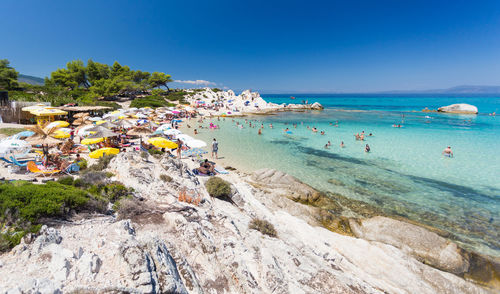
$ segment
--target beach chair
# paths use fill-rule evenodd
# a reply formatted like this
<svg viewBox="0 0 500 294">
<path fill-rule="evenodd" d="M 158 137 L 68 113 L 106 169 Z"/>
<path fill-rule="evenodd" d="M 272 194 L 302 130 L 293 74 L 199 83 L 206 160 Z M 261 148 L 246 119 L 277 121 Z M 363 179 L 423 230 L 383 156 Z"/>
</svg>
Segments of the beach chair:
<svg viewBox="0 0 500 294">
<path fill-rule="evenodd" d="M 77 173 L 78 171 L 79 173 L 80 167 L 77 163 L 73 163 L 69 165 L 63 170 L 62 171 L 63 173 L 68 175 L 72 175 L 72 173 Z"/>
<path fill-rule="evenodd" d="M 29 161 L 27 164 L 27 170 L 36 175 L 41 175 L 45 178 L 48 176 L 56 174 L 61 172 L 60 170 L 56 170 L 44 171 L 38 168 L 38 167 L 34 161 Z"/>
<path fill-rule="evenodd" d="M 25 167 L 27 166 L 27 162 L 18 161 L 14 156 L 10 156 L 10 159 L 15 166 L 21 167 Z"/>
</svg>

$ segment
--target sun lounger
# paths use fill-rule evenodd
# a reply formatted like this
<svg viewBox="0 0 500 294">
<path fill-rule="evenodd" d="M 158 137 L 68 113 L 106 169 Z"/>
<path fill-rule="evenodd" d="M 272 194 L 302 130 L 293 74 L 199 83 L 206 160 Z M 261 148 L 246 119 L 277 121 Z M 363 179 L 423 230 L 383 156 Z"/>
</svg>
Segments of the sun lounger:
<svg viewBox="0 0 500 294">
<path fill-rule="evenodd" d="M 215 167 L 214 169 L 217 173 L 222 174 L 229 174 L 229 172 L 222 167 Z"/>
<path fill-rule="evenodd" d="M 28 170 L 36 175 L 41 175 L 44 177 L 56 174 L 62 171 L 58 170 L 49 170 L 45 171 L 38 168 L 38 167 L 34 161 L 29 161 L 27 164 L 27 166 Z"/>
</svg>

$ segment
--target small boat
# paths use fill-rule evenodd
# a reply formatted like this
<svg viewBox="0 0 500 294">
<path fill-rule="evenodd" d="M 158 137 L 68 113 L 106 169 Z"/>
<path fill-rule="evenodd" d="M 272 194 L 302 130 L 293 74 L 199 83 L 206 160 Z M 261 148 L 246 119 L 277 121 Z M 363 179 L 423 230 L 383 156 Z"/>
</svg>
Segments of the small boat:
<svg viewBox="0 0 500 294">
<path fill-rule="evenodd" d="M 291 96 L 290 99 L 294 100 L 296 98 L 293 96 Z"/>
</svg>

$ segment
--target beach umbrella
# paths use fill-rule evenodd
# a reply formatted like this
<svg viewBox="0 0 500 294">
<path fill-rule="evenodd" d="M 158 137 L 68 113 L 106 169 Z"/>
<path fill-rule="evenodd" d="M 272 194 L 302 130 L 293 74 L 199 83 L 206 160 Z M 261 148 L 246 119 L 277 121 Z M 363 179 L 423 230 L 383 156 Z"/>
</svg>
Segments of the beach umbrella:
<svg viewBox="0 0 500 294">
<path fill-rule="evenodd" d="M 164 131 L 172 128 L 171 124 L 164 124 L 160 125 L 157 129 L 157 130 L 162 131 Z"/>
<path fill-rule="evenodd" d="M 194 111 L 195 109 L 189 106 L 188 106 L 184 108 L 186 109 L 184 110 L 189 111 Z"/>
<path fill-rule="evenodd" d="M 69 126 L 69 122 L 63 121 L 55 121 L 46 125 L 45 128 L 46 129 L 55 128 L 53 127 L 60 128 Z"/>
<path fill-rule="evenodd" d="M 154 133 L 149 128 L 143 127 L 135 127 L 127 132 L 127 135 L 132 135 L 139 136 L 148 135 Z"/>
<path fill-rule="evenodd" d="M 103 130 L 99 130 L 87 137 L 87 139 L 103 138 L 107 138 L 116 137 L 120 135 L 116 133 L 115 133 L 110 130 L 103 128 Z"/>
<path fill-rule="evenodd" d="M 95 122 L 103 120 L 101 117 L 90 117 L 92 118 L 88 118 L 88 120 Z"/>
<path fill-rule="evenodd" d="M 154 137 L 149 139 L 148 138 L 148 142 L 156 147 L 161 148 L 175 149 L 179 146 L 175 143 L 162 137 Z"/>
<path fill-rule="evenodd" d="M 138 121 L 137 119 L 137 124 L 141 125 L 146 123 L 149 121 L 145 119 L 139 119 Z"/>
<path fill-rule="evenodd" d="M 172 120 L 172 122 L 182 122 L 182 120 L 180 119 L 176 119 Z"/>
<path fill-rule="evenodd" d="M 91 134 L 91 132 L 89 130 L 95 127 L 94 125 L 86 125 L 78 128 L 76 134 L 79 136 L 85 136 Z"/>
<path fill-rule="evenodd" d="M 191 140 L 185 141 L 185 145 L 186 145 L 191 148 L 199 148 L 206 147 L 207 145 L 204 141 L 195 139 L 193 140 Z"/>
<path fill-rule="evenodd" d="M 120 126 L 118 127 L 129 128 L 134 126 L 134 124 L 128 120 L 120 120 L 116 122 L 115 121 L 115 125 Z"/>
<path fill-rule="evenodd" d="M 182 132 L 176 129 L 166 129 L 168 130 L 164 130 L 163 133 L 163 134 L 168 135 L 177 135 L 182 134 Z"/>
<path fill-rule="evenodd" d="M 63 142 L 63 141 L 57 139 L 50 136 L 42 136 L 38 134 L 28 138 L 26 141 L 30 143 L 32 145 L 56 145 Z"/>
<path fill-rule="evenodd" d="M 28 152 L 31 148 L 30 144 L 27 142 L 23 140 L 15 139 L 8 139 L 0 142 L 0 154 L 3 154 L 15 152 Z"/>
<path fill-rule="evenodd" d="M 92 138 L 88 139 L 90 138 L 85 139 L 80 142 L 81 144 L 86 145 L 96 144 L 101 142 L 104 141 L 104 138 L 100 137 L 102 138 Z"/>
<path fill-rule="evenodd" d="M 70 136 L 70 134 L 59 129 L 55 131 L 52 135 L 52 137 L 56 138 L 61 139 L 69 138 Z"/>
<path fill-rule="evenodd" d="M 19 139 L 25 137 L 29 137 L 35 134 L 33 131 L 22 131 L 12 136 L 13 139 Z"/>
<path fill-rule="evenodd" d="M 174 111 L 170 111 L 174 114 L 178 114 L 181 112 L 177 110 L 172 110 Z"/>
<path fill-rule="evenodd" d="M 202 149 L 198 148 L 193 148 L 186 150 L 182 152 L 182 155 L 187 156 L 196 156 L 208 153 L 208 152 Z"/>
<path fill-rule="evenodd" d="M 194 138 L 186 134 L 178 134 L 176 137 L 184 142 L 195 140 Z"/>
<path fill-rule="evenodd" d="M 96 123 L 96 125 L 97 125 L 108 129 L 113 128 L 119 127 L 117 125 L 107 121 L 102 122 L 104 123 Z"/>
<path fill-rule="evenodd" d="M 85 112 L 79 112 L 81 113 L 74 114 L 73 117 L 76 118 L 80 118 L 84 117 L 89 116 L 89 113 Z"/>
<path fill-rule="evenodd" d="M 30 112 L 30 111 L 43 108 L 47 107 L 49 105 L 41 104 L 35 104 L 37 105 L 27 106 L 22 108 L 21 110 L 24 111 Z"/>
<path fill-rule="evenodd" d="M 115 155 L 119 153 L 119 149 L 115 148 L 102 148 L 89 153 L 89 157 L 92 158 L 96 159 L 101 157 L 105 155 Z"/>
<path fill-rule="evenodd" d="M 134 115 L 134 117 L 140 119 L 144 119 L 148 118 L 148 115 L 146 115 L 142 113 L 136 113 L 138 114 Z"/>
</svg>

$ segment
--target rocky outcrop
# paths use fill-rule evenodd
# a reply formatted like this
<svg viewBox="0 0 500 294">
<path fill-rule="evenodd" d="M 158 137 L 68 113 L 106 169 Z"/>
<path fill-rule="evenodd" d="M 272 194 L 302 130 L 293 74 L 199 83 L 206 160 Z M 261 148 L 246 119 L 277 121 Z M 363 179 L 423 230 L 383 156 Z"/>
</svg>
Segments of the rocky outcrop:
<svg viewBox="0 0 500 294">
<path fill-rule="evenodd" d="M 314 102 L 310 107 L 311 109 L 316 110 L 321 110 L 325 108 L 320 104 L 321 103 L 316 102 Z"/>
<path fill-rule="evenodd" d="M 461 274 L 467 272 L 469 268 L 469 262 L 465 256 L 463 250 L 459 248 L 456 244 L 424 228 L 412 224 L 381 216 L 359 220 L 350 219 L 350 225 L 351 229 L 356 237 L 391 245 L 403 250 L 422 262 L 442 270 L 456 274 Z"/>
<path fill-rule="evenodd" d="M 242 178 L 233 173 L 221 176 L 233 185 L 235 202 L 231 203 L 209 197 L 203 186 L 204 177 L 198 185 L 185 171 L 190 163 L 151 158 L 145 161 L 137 154 L 131 152 L 117 155 L 110 164 L 116 179 L 134 186 L 144 200 L 136 203 L 155 210 L 160 216 L 151 221 L 141 220 L 141 215 L 134 216 L 134 223 L 128 220 L 117 221 L 113 216 L 100 216 L 64 224 L 54 228 L 48 228 L 19 245 L 10 253 L 0 256 L 0 292 L 14 291 L 57 293 L 61 292 L 130 293 L 487 293 L 484 289 L 455 275 L 431 267 L 414 258 L 410 253 L 391 245 L 333 233 L 307 220 L 317 209 L 296 203 L 292 199 L 300 199 L 305 202 L 318 202 L 312 188 L 283 173 L 271 170 L 260 171 L 251 178 Z M 191 187 L 198 190 L 204 198 L 199 206 L 177 201 L 178 187 Z M 249 223 L 255 218 L 266 220 L 274 226 L 278 236 L 270 237 L 250 228 Z M 163 173 L 173 177 L 171 182 L 159 181 L 158 176 Z M 252 181 L 255 185 L 249 184 L 242 179 Z"/>
<path fill-rule="evenodd" d="M 469 104 L 451 104 L 453 105 L 445 106 L 438 108 L 438 112 L 452 113 L 461 114 L 475 114 L 479 113 L 477 107 Z"/>
</svg>

